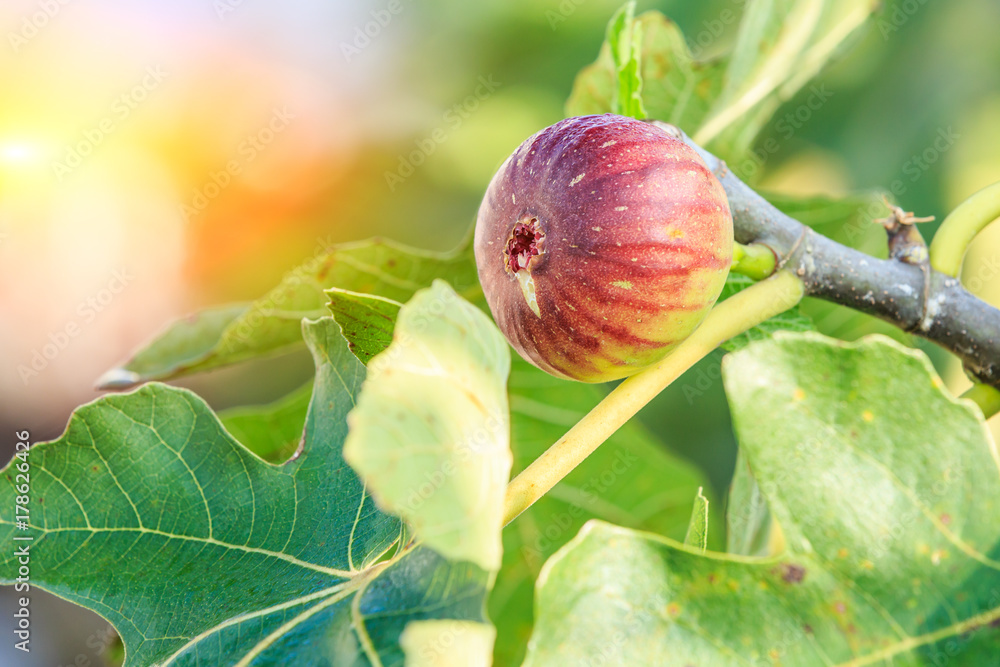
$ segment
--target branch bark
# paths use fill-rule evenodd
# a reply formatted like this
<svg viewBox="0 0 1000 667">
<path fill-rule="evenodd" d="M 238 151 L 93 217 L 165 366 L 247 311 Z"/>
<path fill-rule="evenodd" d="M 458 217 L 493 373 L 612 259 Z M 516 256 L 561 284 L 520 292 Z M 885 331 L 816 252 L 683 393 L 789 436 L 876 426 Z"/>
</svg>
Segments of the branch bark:
<svg viewBox="0 0 1000 667">
<path fill-rule="evenodd" d="M 790 270 L 804 282 L 807 294 L 876 316 L 904 330 L 936 343 L 959 357 L 967 370 L 981 382 L 1000 389 L 1000 311 L 969 293 L 957 279 L 931 269 L 929 265 L 915 265 L 892 259 L 881 260 L 842 245 L 822 235 L 778 210 L 730 171 L 722 161 L 696 144 L 675 126 L 654 122 L 695 149 L 718 178 L 726 191 L 733 214 L 736 241 L 744 244 L 760 243 L 770 247 L 778 258 L 778 267 Z"/>
</svg>

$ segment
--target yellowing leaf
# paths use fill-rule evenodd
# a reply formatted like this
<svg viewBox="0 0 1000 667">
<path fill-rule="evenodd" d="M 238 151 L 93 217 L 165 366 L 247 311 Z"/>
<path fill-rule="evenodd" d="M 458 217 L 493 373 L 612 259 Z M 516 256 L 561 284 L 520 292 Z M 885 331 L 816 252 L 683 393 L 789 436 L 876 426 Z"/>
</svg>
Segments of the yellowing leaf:
<svg viewBox="0 0 1000 667">
<path fill-rule="evenodd" d="M 368 363 L 368 374 L 358 404 L 348 417 L 350 428 L 344 451 L 345 458 L 359 473 L 381 507 L 408 520 L 423 542 L 450 559 L 471 561 L 492 572 L 499 569 L 502 553 L 501 538 L 503 498 L 511 467 L 506 383 L 510 362 L 506 341 L 486 315 L 461 298 L 445 283 L 437 280 L 431 288 L 418 293 L 399 313 L 391 345 Z"/>
<path fill-rule="evenodd" d="M 399 641 L 406 655 L 405 667 L 489 667 L 492 663 L 492 653 L 496 632 L 492 626 L 467 621 L 437 620 L 411 621 L 406 627 Z"/>
</svg>

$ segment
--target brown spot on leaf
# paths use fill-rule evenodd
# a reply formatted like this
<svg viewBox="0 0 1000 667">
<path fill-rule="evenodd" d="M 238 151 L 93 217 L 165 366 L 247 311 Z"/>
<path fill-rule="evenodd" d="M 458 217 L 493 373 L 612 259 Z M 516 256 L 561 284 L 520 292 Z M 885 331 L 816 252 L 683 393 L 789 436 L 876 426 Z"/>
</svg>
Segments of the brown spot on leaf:
<svg viewBox="0 0 1000 667">
<path fill-rule="evenodd" d="M 806 569 L 802 566 L 790 563 L 784 563 L 780 565 L 782 579 L 785 583 L 792 584 L 799 584 L 804 580 L 806 573 Z"/>
</svg>

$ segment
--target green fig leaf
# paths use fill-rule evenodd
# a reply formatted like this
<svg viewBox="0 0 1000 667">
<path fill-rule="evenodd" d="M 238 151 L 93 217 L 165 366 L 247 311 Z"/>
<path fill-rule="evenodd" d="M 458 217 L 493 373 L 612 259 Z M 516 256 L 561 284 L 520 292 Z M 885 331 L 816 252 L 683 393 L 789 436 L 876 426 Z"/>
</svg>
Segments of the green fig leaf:
<svg viewBox="0 0 1000 667">
<path fill-rule="evenodd" d="M 402 303 L 383 297 L 362 294 L 339 289 L 327 290 L 327 295 L 330 300 L 328 307 L 334 314 L 353 353 L 366 365 L 373 357 L 388 347 L 392 340 L 393 327 Z"/>
<path fill-rule="evenodd" d="M 674 23 L 658 12 L 647 12 L 634 19 L 634 29 L 642 34 L 640 52 L 635 56 L 642 85 L 641 93 L 647 117 L 671 123 L 687 130 L 698 127 L 707 114 L 711 103 L 721 91 L 723 69 L 719 64 L 699 62 L 693 59 L 680 30 Z M 577 76 L 566 106 L 567 116 L 607 113 L 615 111 L 615 99 L 620 96 L 617 65 L 610 42 L 606 41 L 596 62 L 583 69 Z"/>
<path fill-rule="evenodd" d="M 447 283 L 437 280 L 431 288 L 419 292 L 399 310 L 392 343 L 368 362 L 368 375 L 357 404 L 348 417 L 350 431 L 344 449 L 345 460 L 357 471 L 381 507 L 407 520 L 421 542 L 450 559 L 471 562 L 488 571 L 498 571 L 502 557 L 503 503 L 511 466 L 506 382 L 511 360 L 506 342 L 489 317 L 459 297 Z M 368 299 L 375 306 L 389 309 L 386 299 Z M 368 316 L 386 318 L 386 313 L 370 309 Z"/>
<path fill-rule="evenodd" d="M 703 494 L 703 490 L 700 486 L 695 497 L 692 513 L 687 532 L 684 539 L 684 544 L 694 548 L 703 553 L 707 550 L 708 539 L 709 501 Z"/>
<path fill-rule="evenodd" d="M 303 430 L 309 405 L 311 401 L 313 386 L 311 381 L 285 396 L 269 404 L 261 406 L 242 406 L 221 411 L 218 416 L 227 431 L 252 452 L 261 458 L 272 463 L 280 463 L 285 461 L 295 453 L 302 441 Z"/>
<path fill-rule="evenodd" d="M 733 477 L 727 501 L 726 522 L 727 528 L 727 552 L 736 555 L 764 557 L 771 555 L 774 550 L 774 540 L 780 532 L 775 523 L 759 485 L 753 475 L 743 449 L 739 449 Z"/>
<path fill-rule="evenodd" d="M 801 312 L 800 307 L 797 303 L 784 312 L 767 320 L 728 340 L 720 346 L 727 351 L 736 351 L 757 340 L 764 340 L 771 337 L 779 331 L 794 332 L 801 332 L 815 330 L 813 322 Z M 719 299 L 720 302 L 728 298 L 752 285 L 755 281 L 746 276 L 730 272 Z"/>
<path fill-rule="evenodd" d="M 571 664 L 601 654 L 606 664 L 723 665 L 746 664 L 817 665 L 934 664 L 942 654 L 954 665 L 987 665 L 1000 646 L 994 625 L 1000 617 L 1000 459 L 980 413 L 971 403 L 948 396 L 926 357 L 878 335 L 851 345 L 813 334 L 784 334 L 729 355 L 724 363 L 724 379 L 740 444 L 788 544 L 785 553 L 764 559 L 708 552 L 704 554 L 666 538 L 594 521 L 544 566 L 538 585 L 538 616 L 525 665 Z"/>
<path fill-rule="evenodd" d="M 868 0 L 763 0 L 747 4 L 732 51 L 708 60 L 695 59 L 678 27 L 658 12 L 646 12 L 633 21 L 636 30 L 643 34 L 637 73 L 642 82 L 642 98 L 649 117 L 679 126 L 706 148 L 734 165 L 747 156 L 756 138 L 780 106 L 800 90 L 860 31 L 878 5 Z M 624 26 L 617 30 L 611 30 L 596 62 L 580 71 L 566 106 L 568 116 L 614 112 L 623 49 L 611 37 L 627 31 Z M 819 85 L 813 93 L 815 104 L 823 104 L 832 93 Z"/>
<path fill-rule="evenodd" d="M 406 655 L 405 667 L 490 667 L 492 663 L 493 644 L 496 636 L 495 629 L 488 625 L 466 621 L 438 620 L 412 621 L 407 625 L 401 638 L 401 644 Z"/>
<path fill-rule="evenodd" d="M 124 641 L 127 665 L 252 665 L 317 664 L 400 665 L 405 657 L 399 640 L 407 622 L 440 619 L 486 623 L 483 612 L 490 576 L 475 564 L 450 562 L 426 547 L 403 543 L 401 520 L 378 509 L 359 478 L 341 457 L 349 413 L 367 370 L 352 353 L 331 316 L 301 325 L 317 367 L 301 455 L 279 465 L 264 461 L 237 442 L 200 398 L 188 391 L 153 383 L 131 393 L 106 396 L 77 410 L 61 438 L 31 447 L 26 456 L 31 478 L 30 515 L 23 530 L 15 513 L 15 459 L 0 478 L 0 540 L 31 536 L 31 584 L 93 610 L 111 622 Z M 12 584 L 18 558 L 12 548 L 0 556 L 4 584 Z"/>
<path fill-rule="evenodd" d="M 497 630 L 494 665 L 520 665 L 532 625 L 534 583 L 542 564 L 588 520 L 595 517 L 682 538 L 688 526 L 691 499 L 706 482 L 694 467 L 671 454 L 635 420 L 626 423 L 599 449 L 503 531 L 503 564 L 489 600 L 489 612 Z M 513 354 L 508 388 L 512 447 L 515 472 L 524 469 L 602 399 L 605 393 L 596 386 L 555 378 Z M 339 323 L 367 338 L 391 339 L 393 326 L 377 310 L 375 297 L 360 297 L 373 303 L 371 308 L 360 307 L 350 299 L 342 299 L 332 290 L 330 307 Z M 373 335 L 371 329 L 381 327 L 386 331 Z"/>
<path fill-rule="evenodd" d="M 641 119 L 647 118 L 642 99 L 642 76 L 640 68 L 642 29 L 641 25 L 634 21 L 635 1 L 630 1 L 621 7 L 613 16 L 608 25 L 606 37 L 613 60 L 617 82 L 612 101 L 612 112 L 618 114 Z"/>
<path fill-rule="evenodd" d="M 479 294 L 478 280 L 466 246 L 446 254 L 415 249 L 382 239 L 373 240 L 342 244 L 312 258 L 292 271 L 269 293 L 250 304 L 238 304 L 210 309 L 173 323 L 167 330 L 148 343 L 120 367 L 109 371 L 98 383 L 103 388 L 120 388 L 151 380 L 166 380 L 296 348 L 302 344 L 300 323 L 303 318 L 317 318 L 327 314 L 325 289 L 335 288 L 377 295 L 403 302 L 436 279 L 448 280 L 461 294 Z"/>
</svg>

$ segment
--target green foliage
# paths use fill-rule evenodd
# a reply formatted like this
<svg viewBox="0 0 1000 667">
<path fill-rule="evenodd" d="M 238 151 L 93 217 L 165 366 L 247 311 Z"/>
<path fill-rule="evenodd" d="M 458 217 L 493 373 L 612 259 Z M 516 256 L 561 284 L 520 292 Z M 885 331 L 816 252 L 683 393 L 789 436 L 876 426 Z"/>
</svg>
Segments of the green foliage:
<svg viewBox="0 0 1000 667">
<path fill-rule="evenodd" d="M 851 346 L 808 333 L 816 329 L 850 338 L 885 326 L 840 307 L 806 302 L 729 341 L 723 368 L 741 452 L 726 505 L 725 545 L 719 512 L 710 512 L 704 477 L 633 420 L 501 532 L 505 484 L 598 404 L 607 389 L 557 379 L 514 357 L 485 314 L 469 245 L 441 255 L 375 240 L 324 249 L 257 301 L 210 308 L 177 322 L 101 380 L 106 389 L 174 378 L 308 345 L 317 367 L 314 381 L 269 405 L 234 408 L 216 415 L 193 393 L 154 383 L 80 407 L 61 438 L 31 449 L 33 584 L 102 614 L 122 633 L 128 666 L 222 664 L 489 665 L 529 664 L 799 665 L 926 664 L 986 665 L 1000 652 L 1000 509 L 1000 459 L 977 410 L 946 395 L 924 356 L 877 337 Z M 655 11 L 636 18 L 630 1 L 613 16 L 598 60 L 579 74 L 566 107 L 571 115 L 612 112 L 673 122 L 732 164 L 744 158 L 776 109 L 798 91 L 852 38 L 874 9 L 869 0 L 759 0 L 748 4 L 732 49 L 711 59 L 694 58 L 677 26 Z M 767 196 L 782 210 L 840 242 L 884 257 L 884 234 L 871 220 L 885 212 L 875 194 L 806 198 Z M 16 533 L 14 460 L 0 481 L 0 541 Z M 722 299 L 749 287 L 750 278 L 730 275 Z M 14 572 L 14 556 L 0 555 L 4 573 Z"/>
<path fill-rule="evenodd" d="M 234 440 L 204 402 L 187 391 L 151 383 L 130 394 L 109 396 L 78 410 L 61 439 L 32 447 L 29 456 L 32 484 L 33 584 L 98 612 L 114 624 L 126 644 L 127 665 L 187 664 L 283 664 L 292 652 L 304 663 L 322 663 L 334 655 L 361 664 L 401 664 L 399 636 L 408 620 L 441 618 L 484 622 L 482 611 L 488 580 L 486 572 L 471 564 L 449 562 L 425 547 L 401 544 L 401 521 L 379 510 L 340 454 L 347 433 L 346 416 L 359 391 L 366 369 L 349 350 L 334 320 L 328 317 L 302 326 L 317 367 L 301 456 L 279 466 L 264 462 Z M 13 472 L 9 465 L 0 484 L 0 539 L 10 540 L 15 530 Z M 16 572 L 13 551 L 2 556 L 2 573 Z"/>
<path fill-rule="evenodd" d="M 634 21 L 635 1 L 630 1 L 617 11 L 609 23 L 606 37 L 614 67 L 614 75 L 617 82 L 612 99 L 611 107 L 612 113 L 643 119 L 648 117 L 642 101 L 642 76 L 639 63 L 641 55 L 642 31 L 641 25 Z"/>
<path fill-rule="evenodd" d="M 799 306 L 795 305 L 779 315 L 775 316 L 737 336 L 732 338 L 722 345 L 723 349 L 730 351 L 738 350 L 755 340 L 761 340 L 769 338 L 779 331 L 796 331 L 800 332 L 814 330 L 814 326 L 811 320 L 802 314 Z M 755 282 L 746 276 L 730 272 L 719 300 L 722 301 L 747 288 Z"/>
<path fill-rule="evenodd" d="M 728 497 L 726 520 L 727 526 L 727 553 L 746 556 L 766 556 L 772 553 L 774 545 L 772 541 L 780 532 L 770 513 L 768 505 L 747 461 L 745 452 L 742 448 L 738 454 Z"/>
<path fill-rule="evenodd" d="M 242 316 L 249 310 L 250 304 L 237 303 L 216 307 L 207 308 L 175 322 L 137 353 L 121 368 L 112 369 L 98 380 L 98 384 L 104 389 L 127 388 L 145 380 L 165 378 L 209 355 L 228 325 Z"/>
<path fill-rule="evenodd" d="M 701 144 L 732 164 L 744 158 L 761 130 L 768 123 L 776 110 L 820 71 L 869 18 L 876 5 L 868 0 L 767 0 L 748 4 L 732 51 L 704 61 L 693 57 L 678 27 L 658 12 L 646 12 L 633 22 L 644 37 L 637 57 L 642 96 L 649 117 L 677 125 Z M 610 36 L 621 34 L 621 11 L 612 21 L 609 37 L 596 62 L 579 73 L 566 108 L 569 116 L 614 111 L 623 53 Z"/>
<path fill-rule="evenodd" d="M 545 566 L 539 578 L 538 619 L 526 665 L 570 664 L 601 654 L 609 664 L 727 665 L 749 663 L 796 665 L 922 664 L 950 640 L 959 648 L 948 654 L 964 665 L 986 664 L 1000 647 L 998 634 L 989 627 L 1000 615 L 1000 458 L 977 409 L 946 394 L 925 357 L 877 336 L 853 345 L 801 333 L 756 343 L 727 357 L 723 371 L 740 444 L 786 537 L 787 551 L 765 560 L 720 554 L 705 554 L 660 536 L 594 522 Z"/>
<path fill-rule="evenodd" d="M 606 442 L 504 531 L 504 562 L 489 601 L 490 615 L 498 629 L 496 665 L 519 665 L 532 627 L 535 581 L 544 563 L 591 518 L 683 539 L 691 513 L 691 501 L 705 482 L 704 475 L 672 453 L 635 420 L 625 424 Z M 514 358 L 509 385 L 511 413 L 511 444 L 515 459 L 515 473 L 526 467 L 598 403 L 605 394 L 599 387 L 552 377 L 519 358 Z"/>
<path fill-rule="evenodd" d="M 373 356 L 384 350 L 391 342 L 394 323 L 402 304 L 391 299 L 375 295 L 366 295 L 336 288 L 326 291 L 330 301 L 328 306 L 340 326 L 352 352 L 366 365 Z"/>
<path fill-rule="evenodd" d="M 218 416 L 226 430 L 242 444 L 259 457 L 272 463 L 281 463 L 293 455 L 301 442 L 304 425 L 312 394 L 312 383 L 310 382 L 282 398 L 270 404 L 262 406 L 242 406 L 220 412 Z"/>
<path fill-rule="evenodd" d="M 717 64 L 694 61 L 679 29 L 675 24 L 658 12 L 648 12 L 635 19 L 635 26 L 643 36 L 638 60 L 643 87 L 642 96 L 648 117 L 669 122 L 689 131 L 702 123 L 712 102 L 721 90 L 722 70 Z M 605 43 L 596 62 L 582 70 L 577 77 L 566 105 L 567 116 L 612 112 L 617 89 L 615 73 L 617 69 L 611 46 Z"/>
<path fill-rule="evenodd" d="M 363 393 L 348 418 L 350 429 L 343 455 L 364 480 L 380 506 L 404 518 L 422 542 L 452 560 L 469 561 L 492 573 L 500 568 L 502 548 L 503 502 L 511 465 L 506 383 L 510 362 L 507 343 L 488 317 L 469 303 L 461 300 L 447 283 L 437 280 L 431 288 L 420 292 L 399 311 L 392 344 L 370 360 Z M 369 316 L 385 321 L 389 314 L 372 309 Z M 388 307 L 388 302 L 370 298 L 373 303 Z"/>
<path fill-rule="evenodd" d="M 707 550 L 708 538 L 709 501 L 703 494 L 703 490 L 699 487 L 694 503 L 690 522 L 684 540 L 684 544 L 694 548 L 703 553 Z"/>
<path fill-rule="evenodd" d="M 435 253 L 407 247 L 380 238 L 362 242 L 343 244 L 315 256 L 292 271 L 269 293 L 248 305 L 242 304 L 210 309 L 176 322 L 138 352 L 120 368 L 110 372 L 103 378 L 105 387 L 129 385 L 144 381 L 170 379 L 282 351 L 301 345 L 300 321 L 304 318 L 315 318 L 327 315 L 325 290 L 333 288 L 383 296 L 401 302 L 408 300 L 417 290 L 429 286 L 434 279 L 446 279 L 462 294 L 475 295 L 479 290 L 474 265 L 468 257 L 469 249 L 464 246 L 450 253 Z"/>
<path fill-rule="evenodd" d="M 503 532 L 503 561 L 489 604 L 490 615 L 497 627 L 495 665 L 519 665 L 532 625 L 534 582 L 544 561 L 575 534 L 587 520 L 597 518 L 681 538 L 688 526 L 689 503 L 704 482 L 696 470 L 671 455 L 636 423 L 628 423 L 549 493 L 518 518 L 516 529 Z M 600 401 L 604 393 L 595 386 L 554 378 L 516 356 L 513 360 L 508 386 L 511 438 L 515 472 L 522 470 Z M 371 296 L 356 296 L 346 303 L 337 291 L 330 290 L 331 308 L 341 326 L 364 339 L 392 340 L 394 321 L 383 316 L 389 311 L 384 299 Z"/>
</svg>

